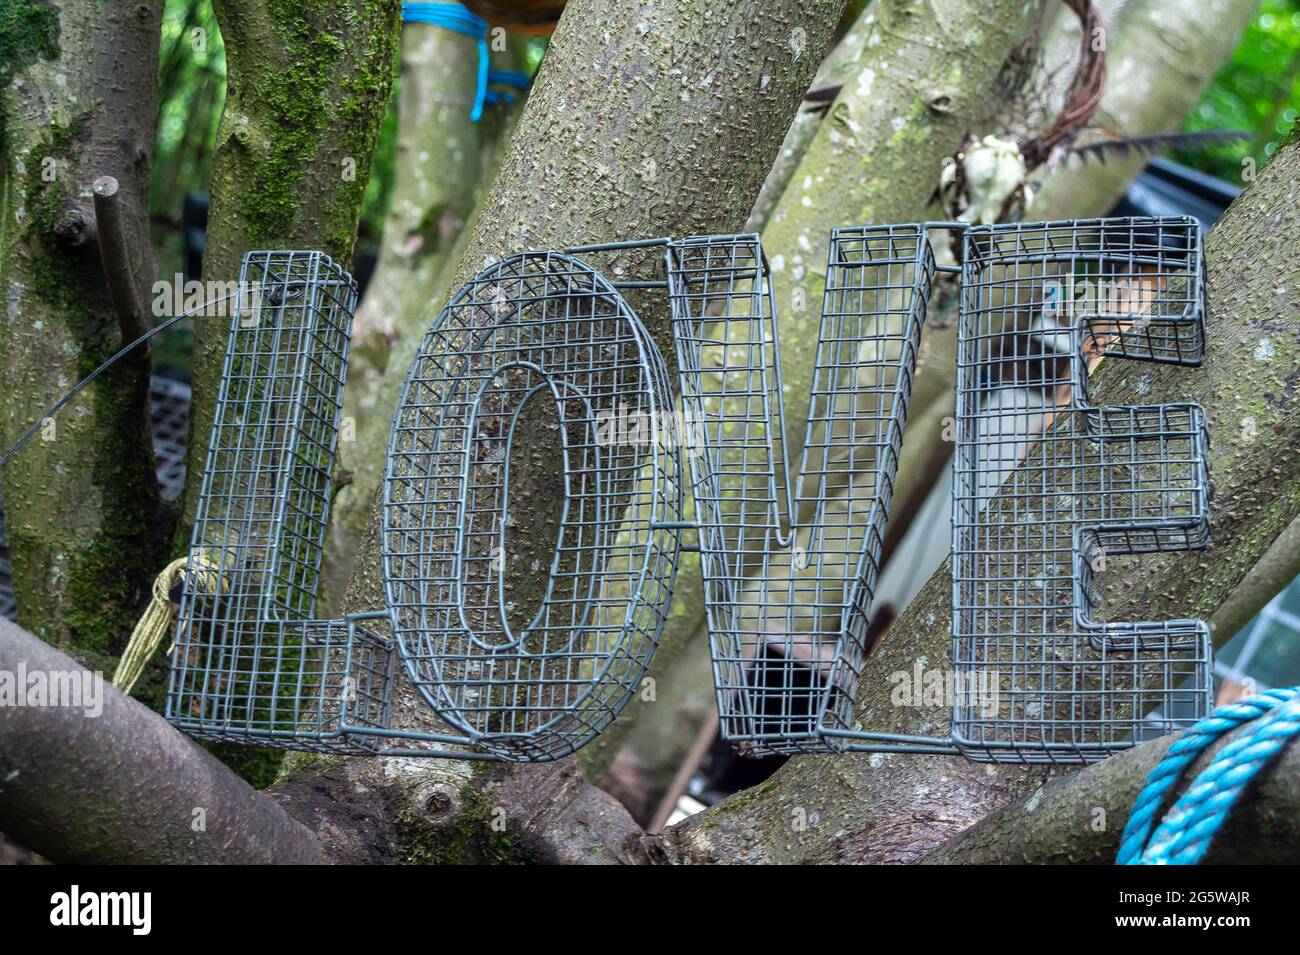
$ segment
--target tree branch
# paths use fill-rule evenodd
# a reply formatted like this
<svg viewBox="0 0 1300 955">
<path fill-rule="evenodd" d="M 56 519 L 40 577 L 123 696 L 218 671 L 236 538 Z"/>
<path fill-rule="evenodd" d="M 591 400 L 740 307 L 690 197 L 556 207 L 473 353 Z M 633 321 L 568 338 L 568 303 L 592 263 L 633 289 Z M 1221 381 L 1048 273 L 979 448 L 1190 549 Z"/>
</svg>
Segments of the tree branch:
<svg viewBox="0 0 1300 955">
<path fill-rule="evenodd" d="M 497 764 L 401 757 L 380 757 L 364 760 L 307 756 L 296 758 L 287 780 L 274 788 L 295 815 L 315 830 L 332 857 L 345 862 L 452 863 L 522 862 L 557 864 L 641 864 L 664 858 L 658 840 L 646 836 L 616 799 L 586 781 L 574 758 L 540 764 Z"/>
<path fill-rule="evenodd" d="M 124 345 L 144 335 L 149 328 L 140 291 L 137 287 L 127 240 L 118 182 L 114 177 L 105 175 L 94 180 L 92 188 L 99 252 L 106 282 L 118 319 Z"/>
<path fill-rule="evenodd" d="M 1217 642 L 1227 641 L 1251 620 L 1271 599 L 1282 591 L 1300 572 L 1300 515 L 1298 515 L 1277 537 L 1239 584 L 1208 620 Z"/>
<path fill-rule="evenodd" d="M 1147 776 L 1175 737 L 1154 740 L 1069 776 L 1049 782 L 1026 799 L 1005 806 L 922 860 L 928 864 L 1109 864 L 1114 861 L 1130 809 Z M 1300 747 L 1291 746 L 1242 794 L 1207 852 L 1205 864 L 1295 864 L 1300 861 Z M 1184 787 L 1236 733 L 1226 735 L 1184 773 Z"/>
<path fill-rule="evenodd" d="M 63 675 L 86 681 L 93 676 L 73 660 L 11 623 L 0 618 L 0 689 L 8 677 L 11 693 L 0 692 L 0 829 L 54 862 L 87 864 L 314 863 L 327 861 L 317 840 L 271 799 L 258 792 L 144 706 L 119 692 L 98 674 L 93 675 L 102 696 L 102 712 L 63 705 L 17 705 L 12 693 L 26 694 L 29 684 L 20 675 L 46 680 Z"/>
</svg>

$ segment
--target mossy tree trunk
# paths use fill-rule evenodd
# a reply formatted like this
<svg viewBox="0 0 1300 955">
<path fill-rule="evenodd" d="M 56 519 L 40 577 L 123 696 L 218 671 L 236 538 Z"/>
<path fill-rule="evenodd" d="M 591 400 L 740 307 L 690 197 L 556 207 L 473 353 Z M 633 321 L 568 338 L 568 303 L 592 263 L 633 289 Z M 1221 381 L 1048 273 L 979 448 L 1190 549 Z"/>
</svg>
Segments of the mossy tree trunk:
<svg viewBox="0 0 1300 955">
<path fill-rule="evenodd" d="M 354 422 L 353 439 L 340 443 L 340 464 L 350 477 L 335 498 L 324 571 L 323 594 L 328 606 L 336 606 L 344 594 L 354 560 L 369 520 L 374 477 L 381 466 L 394 406 L 385 402 L 384 378 L 394 346 L 401 341 L 422 339 L 455 265 L 476 198 L 493 179 L 520 112 L 523 98 L 487 106 L 480 123 L 471 121 L 478 60 L 477 43 L 460 33 L 412 22 L 403 28 L 397 143 L 397 167 L 390 209 L 386 218 L 379 262 L 356 318 L 343 415 Z M 493 68 L 517 68 L 516 44 L 508 43 L 505 51 L 492 50 Z"/>
<path fill-rule="evenodd" d="M 6 310 L 0 347 L 0 446 L 9 447 L 54 401 L 122 345 L 122 333 L 101 265 L 91 183 L 105 174 L 118 179 L 123 246 L 130 263 L 122 283 L 141 303 L 148 303 L 153 266 L 148 243 L 148 184 L 152 149 L 161 0 L 91 2 L 75 0 L 55 6 L 30 0 L 0 0 L 0 154 L 4 158 L 0 259 Z M 93 669 L 109 669 L 146 595 L 168 521 L 160 507 L 149 432 L 148 351 L 144 348 L 118 364 L 61 411 L 5 468 L 2 480 L 19 620 L 36 634 L 84 659 Z"/>
<path fill-rule="evenodd" d="M 321 250 L 350 268 L 361 205 L 377 134 L 389 99 L 400 24 L 400 0 L 217 0 L 214 4 L 227 55 L 227 94 L 213 159 L 212 203 L 203 270 L 208 281 L 227 282 L 237 280 L 243 255 L 250 250 L 277 248 Z M 193 364 L 193 398 L 182 519 L 174 542 L 177 550 L 188 546 L 228 331 L 228 317 L 196 318 Z"/>
</svg>

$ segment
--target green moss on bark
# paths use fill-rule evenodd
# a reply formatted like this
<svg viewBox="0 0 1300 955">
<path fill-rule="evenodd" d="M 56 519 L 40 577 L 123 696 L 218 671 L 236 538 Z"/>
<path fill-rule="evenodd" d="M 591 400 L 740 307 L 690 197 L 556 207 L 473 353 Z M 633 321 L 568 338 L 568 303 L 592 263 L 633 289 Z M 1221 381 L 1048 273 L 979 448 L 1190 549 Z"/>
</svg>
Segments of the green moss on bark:
<svg viewBox="0 0 1300 955">
<path fill-rule="evenodd" d="M 58 58 L 60 29 L 57 7 L 31 0 L 0 0 L 0 85 L 5 84 L 13 73 L 39 59 L 52 60 Z"/>
<path fill-rule="evenodd" d="M 518 848 L 507 831 L 494 826 L 497 809 L 484 790 L 465 785 L 459 792 L 460 806 L 452 821 L 445 825 L 432 822 L 413 809 L 403 809 L 396 814 L 395 825 L 402 850 L 400 861 L 407 864 L 476 864 L 515 864 L 522 861 L 518 856 Z"/>
<path fill-rule="evenodd" d="M 323 127 L 331 117 L 330 91 L 345 52 L 341 38 L 319 29 L 304 16 L 311 7 L 288 0 L 277 0 L 268 6 L 281 25 L 279 31 L 289 68 L 283 72 L 268 70 L 252 89 L 254 99 L 278 120 L 270 138 L 268 155 L 255 166 L 254 175 L 241 198 L 253 241 L 275 238 L 289 232 L 298 204 L 306 199 L 296 189 L 314 162 Z"/>
</svg>

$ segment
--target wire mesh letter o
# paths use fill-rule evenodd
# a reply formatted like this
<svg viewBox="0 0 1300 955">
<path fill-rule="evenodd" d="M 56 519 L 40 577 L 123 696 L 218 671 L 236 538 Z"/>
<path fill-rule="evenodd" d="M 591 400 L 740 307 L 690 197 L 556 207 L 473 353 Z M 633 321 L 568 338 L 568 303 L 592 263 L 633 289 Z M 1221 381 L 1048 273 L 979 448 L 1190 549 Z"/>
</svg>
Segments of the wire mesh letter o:
<svg viewBox="0 0 1300 955">
<path fill-rule="evenodd" d="M 461 288 L 440 313 L 411 368 L 393 424 L 383 509 L 382 547 L 386 590 L 400 655 L 413 684 L 440 716 L 486 752 L 509 760 L 546 760 L 568 755 L 602 731 L 637 690 L 658 640 L 671 595 L 680 532 L 681 472 L 670 415 L 672 406 L 663 359 L 640 321 L 617 290 L 589 266 L 569 256 L 543 252 L 516 255 L 492 265 Z"/>
</svg>

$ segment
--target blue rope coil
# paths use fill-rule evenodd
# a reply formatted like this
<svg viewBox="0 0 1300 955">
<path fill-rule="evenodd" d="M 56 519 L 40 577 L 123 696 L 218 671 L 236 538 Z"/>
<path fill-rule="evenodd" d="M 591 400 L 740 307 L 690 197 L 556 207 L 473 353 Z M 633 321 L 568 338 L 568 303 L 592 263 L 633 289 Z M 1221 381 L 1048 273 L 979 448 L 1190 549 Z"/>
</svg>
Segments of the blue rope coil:
<svg viewBox="0 0 1300 955">
<path fill-rule="evenodd" d="M 1204 856 L 1211 840 L 1241 792 L 1267 762 L 1300 733 L 1300 687 L 1274 689 L 1222 707 L 1192 726 L 1170 746 L 1163 759 L 1150 773 L 1133 806 L 1121 840 L 1116 864 L 1196 864 Z M 1188 766 L 1221 736 L 1247 723 L 1253 724 L 1216 754 L 1208 767 L 1201 772 L 1152 833 L 1155 816 L 1163 800 Z"/>
<path fill-rule="evenodd" d="M 515 91 L 526 91 L 531 84 L 532 78 L 528 73 L 515 70 L 490 70 L 488 77 L 489 86 L 504 86 L 510 88 L 504 91 L 488 89 L 485 100 L 489 103 L 512 102 L 516 99 Z"/>
<path fill-rule="evenodd" d="M 488 23 L 461 3 L 403 2 L 403 22 L 429 24 L 453 31 L 474 39 L 478 48 L 478 63 L 475 100 L 470 114 L 472 121 L 477 122 L 481 119 L 485 102 L 488 101 L 489 70 Z"/>
</svg>

